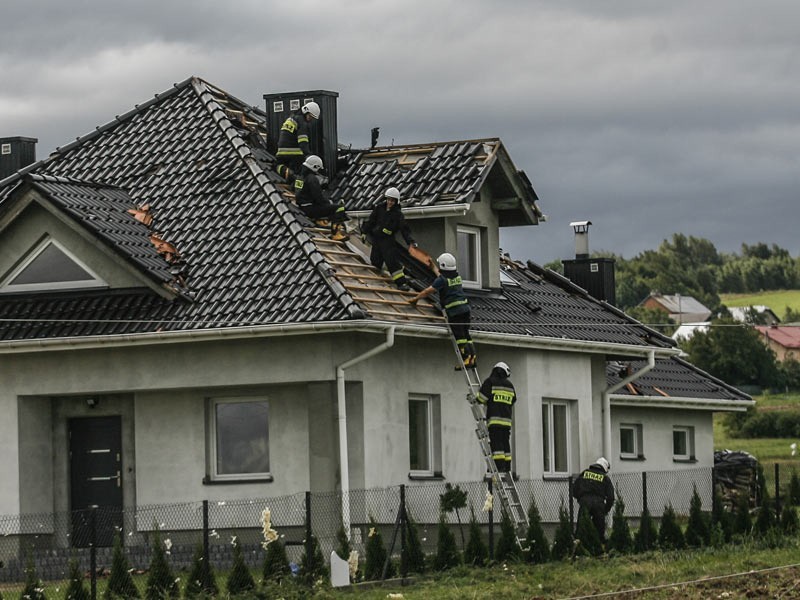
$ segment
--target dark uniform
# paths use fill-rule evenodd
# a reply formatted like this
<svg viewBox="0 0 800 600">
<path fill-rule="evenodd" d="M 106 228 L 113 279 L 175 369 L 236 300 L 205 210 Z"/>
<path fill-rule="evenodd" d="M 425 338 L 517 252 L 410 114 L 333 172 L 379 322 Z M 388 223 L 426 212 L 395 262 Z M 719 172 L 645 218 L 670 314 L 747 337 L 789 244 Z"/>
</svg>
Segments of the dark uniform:
<svg viewBox="0 0 800 600">
<path fill-rule="evenodd" d="M 493 459 L 499 472 L 510 472 L 512 458 L 510 440 L 512 421 L 512 408 L 517 399 L 514 387 L 502 369 L 495 367 L 490 375 L 482 384 L 477 397 L 478 401 L 486 405 L 486 416 Z"/>
<path fill-rule="evenodd" d="M 578 520 L 583 512 L 587 511 L 603 543 L 605 542 L 606 515 L 611 509 L 614 503 L 614 487 L 608 475 L 601 465 L 594 463 L 584 470 L 573 485 L 572 495 L 578 501 L 580 506 Z"/>
<path fill-rule="evenodd" d="M 344 204 L 334 204 L 329 201 L 322 189 L 318 176 L 307 167 L 302 166 L 299 176 L 294 176 L 294 190 L 297 204 L 310 219 L 328 219 L 333 223 L 340 223 L 347 219 Z"/>
<path fill-rule="evenodd" d="M 399 253 L 395 240 L 395 235 L 398 231 L 408 245 L 415 243 L 398 203 L 394 204 L 389 210 L 384 202 L 374 208 L 368 219 L 361 227 L 361 231 L 370 237 L 372 246 L 370 258 L 371 264 L 380 270 L 385 263 L 391 275 L 391 279 L 398 287 L 407 288 L 408 286 L 403 267 L 399 259 Z"/>
<path fill-rule="evenodd" d="M 470 333 L 471 315 L 470 305 L 463 291 L 462 279 L 456 271 L 450 271 L 442 270 L 437 278 L 430 285 L 439 292 L 440 305 L 445 311 L 450 327 L 459 349 L 462 360 L 467 367 L 475 367 L 475 351 Z"/>
<path fill-rule="evenodd" d="M 284 122 L 281 128 L 278 140 L 276 156 L 278 163 L 278 173 L 286 178 L 285 166 L 296 173 L 300 171 L 300 167 L 306 156 L 312 154 L 309 144 L 309 125 L 302 111 L 294 111 Z"/>
</svg>

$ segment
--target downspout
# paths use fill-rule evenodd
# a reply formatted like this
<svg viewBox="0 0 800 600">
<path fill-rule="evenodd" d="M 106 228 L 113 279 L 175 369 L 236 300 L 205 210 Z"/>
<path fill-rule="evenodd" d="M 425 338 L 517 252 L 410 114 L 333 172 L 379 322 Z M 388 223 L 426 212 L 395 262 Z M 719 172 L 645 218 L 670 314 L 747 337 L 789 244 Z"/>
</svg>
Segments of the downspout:
<svg viewBox="0 0 800 600">
<path fill-rule="evenodd" d="M 606 389 L 602 394 L 603 426 L 603 455 L 607 458 L 610 456 L 612 444 L 611 443 L 611 422 L 610 409 L 611 405 L 610 396 L 617 391 L 632 381 L 642 376 L 654 368 L 655 364 L 655 350 L 649 350 L 647 360 L 647 365 L 643 367 L 638 371 L 628 376 L 616 384 Z"/>
<path fill-rule="evenodd" d="M 336 371 L 338 415 L 340 468 L 342 500 L 342 513 L 343 527 L 348 540 L 350 539 L 350 516 L 349 493 L 349 461 L 348 457 L 346 403 L 345 390 L 345 375 L 344 371 L 350 367 L 390 348 L 394 345 L 395 326 L 391 325 L 386 330 L 386 340 L 376 347 L 337 366 Z"/>
</svg>

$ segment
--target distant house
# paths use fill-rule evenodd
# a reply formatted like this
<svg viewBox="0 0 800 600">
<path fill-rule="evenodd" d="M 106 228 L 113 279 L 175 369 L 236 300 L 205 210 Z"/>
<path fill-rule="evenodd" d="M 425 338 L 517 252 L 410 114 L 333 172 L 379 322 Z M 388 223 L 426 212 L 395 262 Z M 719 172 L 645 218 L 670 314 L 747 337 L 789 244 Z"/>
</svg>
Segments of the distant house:
<svg viewBox="0 0 800 600">
<path fill-rule="evenodd" d="M 680 294 L 668 295 L 655 293 L 651 293 L 639 306 L 668 313 L 669 317 L 676 323 L 680 324 L 687 323 L 694 323 L 706 321 L 711 315 L 711 311 L 692 296 L 685 296 Z"/>
<path fill-rule="evenodd" d="M 778 361 L 783 361 L 789 359 L 800 360 L 800 327 L 774 325 L 770 326 L 759 325 L 755 327 L 762 335 L 763 339 L 769 348 L 775 352 Z"/>
<path fill-rule="evenodd" d="M 671 337 L 677 341 L 690 339 L 697 332 L 707 332 L 711 322 L 705 321 L 707 322 L 691 323 L 685 323 L 679 326 Z"/>
<path fill-rule="evenodd" d="M 780 319 L 777 316 L 768 306 L 762 305 L 753 305 L 742 307 L 729 307 L 728 309 L 733 319 L 740 322 L 753 322 L 753 315 L 755 315 L 759 324 L 764 325 L 773 325 L 779 323 Z"/>
</svg>

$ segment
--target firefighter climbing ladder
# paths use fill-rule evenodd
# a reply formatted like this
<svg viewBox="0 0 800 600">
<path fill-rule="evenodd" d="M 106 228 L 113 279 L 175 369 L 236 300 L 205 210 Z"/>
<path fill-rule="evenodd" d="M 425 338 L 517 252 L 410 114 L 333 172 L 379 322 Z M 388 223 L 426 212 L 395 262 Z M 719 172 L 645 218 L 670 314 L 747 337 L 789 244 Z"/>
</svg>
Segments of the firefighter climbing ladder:
<svg viewBox="0 0 800 600">
<path fill-rule="evenodd" d="M 476 425 L 476 434 L 488 471 L 491 475 L 494 486 L 495 495 L 499 496 L 502 504 L 514 524 L 517 544 L 524 551 L 527 547 L 526 539 L 528 524 L 527 513 L 521 503 L 519 494 L 512 473 L 499 472 L 494 461 L 490 444 L 488 428 L 483 405 L 478 401 L 478 395 L 481 385 L 481 381 L 476 368 L 465 368 L 455 337 L 451 335 L 451 339 L 460 368 L 465 377 L 468 389 L 467 397 Z"/>
</svg>

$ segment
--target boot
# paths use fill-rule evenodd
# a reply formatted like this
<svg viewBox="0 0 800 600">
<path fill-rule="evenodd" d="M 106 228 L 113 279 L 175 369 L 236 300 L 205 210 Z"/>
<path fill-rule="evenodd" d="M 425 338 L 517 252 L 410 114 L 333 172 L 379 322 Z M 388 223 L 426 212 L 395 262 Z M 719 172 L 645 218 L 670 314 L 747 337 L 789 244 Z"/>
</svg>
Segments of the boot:
<svg viewBox="0 0 800 600">
<path fill-rule="evenodd" d="M 335 224 L 331 226 L 331 239 L 334 241 L 339 241 L 343 242 L 349 240 L 349 236 L 346 232 L 344 228 L 341 224 Z"/>
</svg>

